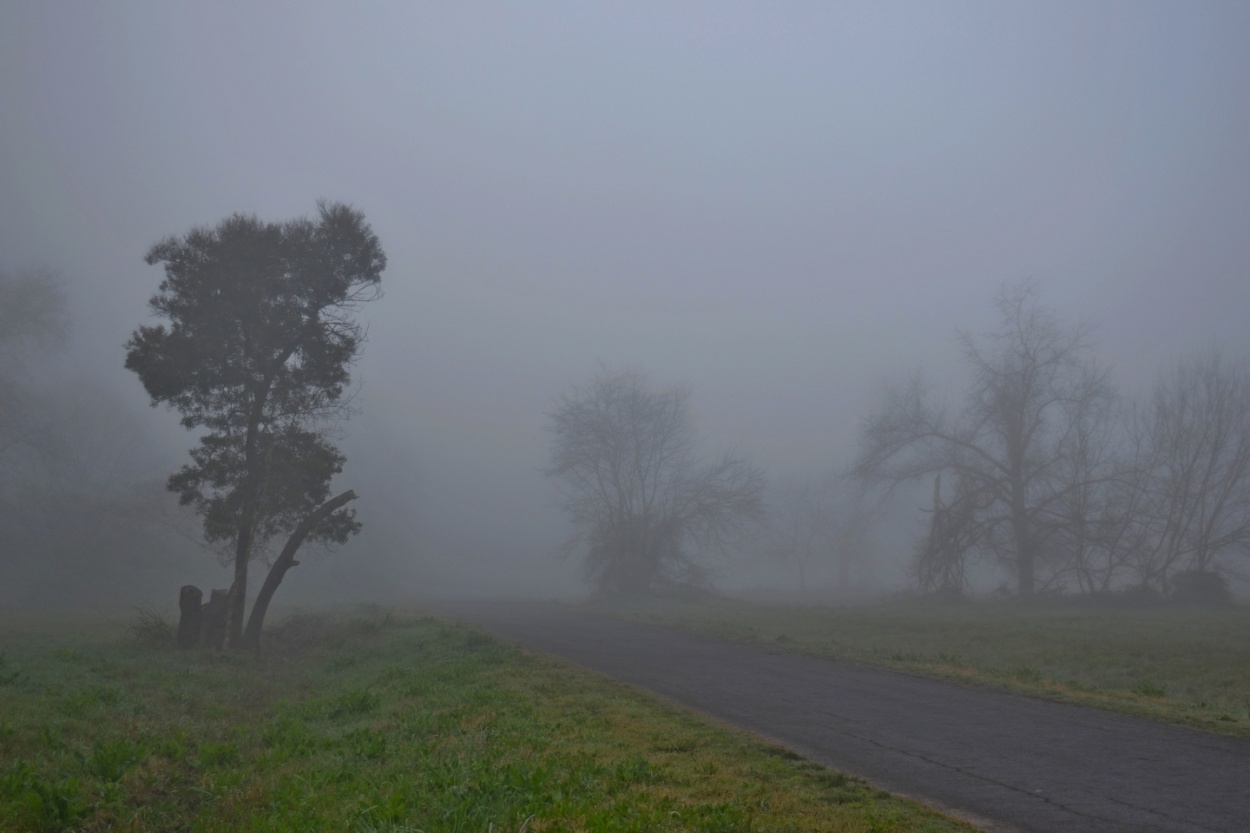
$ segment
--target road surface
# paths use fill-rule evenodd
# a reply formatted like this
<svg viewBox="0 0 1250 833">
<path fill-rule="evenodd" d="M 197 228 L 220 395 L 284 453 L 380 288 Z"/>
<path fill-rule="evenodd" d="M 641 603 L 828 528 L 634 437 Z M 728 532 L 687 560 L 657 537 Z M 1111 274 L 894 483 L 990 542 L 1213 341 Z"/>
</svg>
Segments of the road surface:
<svg viewBox="0 0 1250 833">
<path fill-rule="evenodd" d="M 776 742 L 812 760 L 935 807 L 987 830 L 1061 833 L 1152 833 L 1164 831 L 1243 833 L 1250 831 L 1250 743 L 1110 713 L 781 652 L 776 650 L 594 615 L 557 605 L 510 602 L 445 603 L 440 610 L 537 651 L 557 655 L 596 672 L 650 691 Z"/>
</svg>

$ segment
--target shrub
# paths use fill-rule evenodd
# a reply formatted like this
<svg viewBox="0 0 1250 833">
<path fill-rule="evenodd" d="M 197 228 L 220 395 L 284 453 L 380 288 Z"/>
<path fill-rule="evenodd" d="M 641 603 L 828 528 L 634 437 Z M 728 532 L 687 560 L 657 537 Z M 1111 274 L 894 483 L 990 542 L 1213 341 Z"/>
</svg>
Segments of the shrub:
<svg viewBox="0 0 1250 833">
<path fill-rule="evenodd" d="M 140 646 L 152 648 L 163 648 L 172 647 L 175 643 L 175 629 L 163 612 L 144 608 L 139 608 L 136 618 L 130 629 L 132 636 Z"/>
<path fill-rule="evenodd" d="M 1223 575 L 1212 571 L 1192 570 L 1178 573 L 1172 577 L 1170 598 L 1174 603 L 1199 606 L 1225 606 L 1233 603 L 1227 580 Z"/>
</svg>

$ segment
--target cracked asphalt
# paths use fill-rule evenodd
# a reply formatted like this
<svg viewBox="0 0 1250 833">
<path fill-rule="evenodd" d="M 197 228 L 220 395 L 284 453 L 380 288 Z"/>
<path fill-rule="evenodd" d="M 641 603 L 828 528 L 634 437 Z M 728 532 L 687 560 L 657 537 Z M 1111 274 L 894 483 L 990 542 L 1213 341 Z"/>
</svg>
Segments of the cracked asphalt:
<svg viewBox="0 0 1250 833">
<path fill-rule="evenodd" d="M 510 602 L 443 603 L 445 614 L 481 625 L 501 637 L 652 692 L 763 737 L 834 769 L 861 777 L 888 791 L 906 795 L 990 831 L 1038 831 L 1072 833 L 1151 833 L 1161 831 L 1244 833 L 1250 830 L 1250 743 L 1114 714 L 814 658 L 580 612 L 559 605 Z"/>
</svg>

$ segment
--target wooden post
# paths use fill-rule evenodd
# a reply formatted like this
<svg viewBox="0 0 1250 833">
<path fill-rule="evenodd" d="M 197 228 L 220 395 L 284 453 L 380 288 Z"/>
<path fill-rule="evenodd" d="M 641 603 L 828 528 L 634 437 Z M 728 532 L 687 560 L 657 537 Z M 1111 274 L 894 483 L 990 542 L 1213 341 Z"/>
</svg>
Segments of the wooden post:
<svg viewBox="0 0 1250 833">
<path fill-rule="evenodd" d="M 181 588 L 179 600 L 180 608 L 180 618 L 177 635 L 177 643 L 180 648 L 193 648 L 199 644 L 201 628 L 201 612 L 202 592 L 198 587 L 191 585 L 186 585 Z"/>
<path fill-rule="evenodd" d="M 205 646 L 220 650 L 224 647 L 227 628 L 228 597 L 229 589 L 212 589 L 209 602 L 202 606 L 201 615 L 201 644 Z"/>
</svg>

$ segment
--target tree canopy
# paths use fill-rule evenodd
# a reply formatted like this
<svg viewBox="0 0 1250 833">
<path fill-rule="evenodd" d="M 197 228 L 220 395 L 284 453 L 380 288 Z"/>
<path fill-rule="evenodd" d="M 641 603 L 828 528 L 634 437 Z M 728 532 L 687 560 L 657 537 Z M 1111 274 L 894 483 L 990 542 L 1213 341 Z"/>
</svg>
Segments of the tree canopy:
<svg viewBox="0 0 1250 833">
<path fill-rule="evenodd" d="M 169 479 L 168 487 L 203 517 L 206 539 L 228 548 L 234 568 L 230 607 L 230 644 L 240 643 L 249 562 L 255 548 L 264 546 L 274 535 L 289 534 L 328 497 L 330 479 L 341 470 L 344 459 L 325 433 L 348 406 L 344 395 L 365 334 L 353 316 L 362 303 L 377 297 L 387 257 L 361 212 L 345 204 L 321 202 L 317 217 L 272 224 L 238 213 L 211 228 L 201 228 L 158 242 L 146 255 L 147 264 L 163 264 L 165 276 L 148 305 L 165 323 L 138 328 L 127 344 L 126 367 L 138 375 L 154 405 L 163 404 L 179 412 L 184 427 L 203 431 L 191 461 Z M 360 528 L 351 509 L 332 513 L 308 537 L 341 542 Z"/>
</svg>

